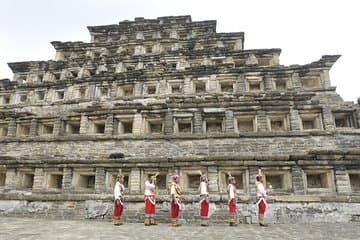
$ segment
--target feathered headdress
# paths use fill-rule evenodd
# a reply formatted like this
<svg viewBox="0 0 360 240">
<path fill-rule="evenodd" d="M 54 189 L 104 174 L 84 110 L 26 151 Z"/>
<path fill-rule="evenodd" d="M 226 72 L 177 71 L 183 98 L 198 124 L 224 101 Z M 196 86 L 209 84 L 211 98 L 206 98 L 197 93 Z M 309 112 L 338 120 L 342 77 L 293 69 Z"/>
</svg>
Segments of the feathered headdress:
<svg viewBox="0 0 360 240">
<path fill-rule="evenodd" d="M 201 172 L 201 170 L 198 171 L 198 172 L 200 175 L 200 181 L 205 181 L 206 175 Z"/>
<path fill-rule="evenodd" d="M 122 179 L 124 178 L 124 174 L 122 173 L 122 169 L 119 169 L 117 176 L 117 178 Z"/>
<path fill-rule="evenodd" d="M 152 180 L 156 180 L 156 179 L 159 174 L 159 172 L 158 172 L 153 175 L 151 177 Z"/>
</svg>

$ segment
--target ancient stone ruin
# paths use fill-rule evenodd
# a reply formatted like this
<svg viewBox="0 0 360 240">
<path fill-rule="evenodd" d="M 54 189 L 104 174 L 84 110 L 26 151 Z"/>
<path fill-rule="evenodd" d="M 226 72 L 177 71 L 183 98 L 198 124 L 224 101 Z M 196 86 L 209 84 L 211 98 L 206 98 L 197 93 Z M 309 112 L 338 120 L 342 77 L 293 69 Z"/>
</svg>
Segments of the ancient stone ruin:
<svg viewBox="0 0 360 240">
<path fill-rule="evenodd" d="M 111 218 L 114 180 L 119 168 L 125 173 L 126 197 L 125 219 L 129 222 L 142 222 L 144 208 L 143 199 L 144 182 L 148 175 L 158 172 L 157 219 L 169 221 L 169 205 L 168 182 L 174 173 L 180 174 L 186 208 L 182 215 L 186 221 L 198 220 L 198 199 L 199 170 L 208 175 L 211 201 L 211 221 L 223 222 L 227 217 L 226 175 L 229 171 L 236 177 L 239 196 L 239 214 L 243 217 L 255 217 L 255 177 L 260 167 L 267 182 L 274 187 L 270 192 L 268 218 L 270 222 L 359 221 L 360 215 L 360 103 L 344 102 L 330 82 L 329 71 L 340 55 L 326 55 L 309 64 L 285 66 L 279 63 L 280 49 L 244 49 L 244 32 L 216 33 L 216 21 L 193 21 L 189 15 L 152 19 L 137 18 L 133 21 L 123 21 L 113 25 L 88 27 L 92 42 L 51 42 L 56 50 L 55 60 L 8 63 L 14 74 L 13 80 L 0 79 L 0 216 L 35 216 L 70 219 L 95 218 Z"/>
</svg>

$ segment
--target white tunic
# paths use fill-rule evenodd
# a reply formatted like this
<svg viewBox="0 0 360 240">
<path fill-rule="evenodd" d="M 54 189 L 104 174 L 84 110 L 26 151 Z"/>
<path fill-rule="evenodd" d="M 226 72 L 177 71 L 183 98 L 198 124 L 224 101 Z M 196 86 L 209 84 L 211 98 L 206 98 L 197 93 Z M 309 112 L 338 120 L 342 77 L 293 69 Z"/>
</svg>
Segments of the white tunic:
<svg viewBox="0 0 360 240">
<path fill-rule="evenodd" d="M 263 197 L 265 198 L 267 196 L 266 193 L 264 186 L 260 181 L 258 184 L 257 182 L 257 196 L 258 198 Z"/>
<path fill-rule="evenodd" d="M 172 183 L 170 189 L 170 194 L 176 196 L 176 184 L 174 183 Z"/>
<path fill-rule="evenodd" d="M 117 199 L 121 200 L 121 196 L 123 195 L 124 187 L 124 185 L 119 182 L 116 182 L 114 189 L 114 197 L 116 201 Z"/>
<path fill-rule="evenodd" d="M 170 194 L 175 196 L 176 197 L 180 196 L 179 195 L 180 187 L 177 183 L 173 182 L 171 185 L 170 190 Z"/>
<path fill-rule="evenodd" d="M 155 185 L 149 182 L 151 181 L 147 180 L 145 183 L 145 191 L 144 195 L 147 196 L 154 195 L 155 189 Z"/>
<path fill-rule="evenodd" d="M 200 185 L 199 189 L 200 187 L 200 195 L 208 195 L 207 188 L 207 183 L 205 182 L 201 182 Z"/>
<path fill-rule="evenodd" d="M 234 184 L 229 184 L 229 200 L 236 198 L 235 197 L 235 189 L 233 185 Z"/>
</svg>

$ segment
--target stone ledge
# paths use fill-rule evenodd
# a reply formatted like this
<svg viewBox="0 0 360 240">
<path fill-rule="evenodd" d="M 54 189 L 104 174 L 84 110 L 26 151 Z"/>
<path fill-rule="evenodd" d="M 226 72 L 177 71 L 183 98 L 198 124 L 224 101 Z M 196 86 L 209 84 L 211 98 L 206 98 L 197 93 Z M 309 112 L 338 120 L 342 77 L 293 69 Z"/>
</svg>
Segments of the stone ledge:
<svg viewBox="0 0 360 240">
<path fill-rule="evenodd" d="M 142 141 L 147 140 L 193 140 L 212 139 L 253 138 L 261 138 L 284 137 L 290 137 L 319 136 L 334 136 L 336 133 L 332 131 L 323 131 L 301 132 L 293 131 L 295 132 L 267 132 L 245 133 L 232 133 L 210 134 L 195 134 L 173 135 L 153 135 L 131 136 L 108 136 L 96 134 L 90 135 L 84 135 L 60 136 L 43 137 L 39 136 L 29 137 L 1 137 L 0 142 L 8 143 L 9 142 L 45 142 L 88 141 L 93 141 L 122 140 Z M 346 135 L 360 135 L 360 131 L 355 131 L 357 132 L 346 133 Z"/>
<path fill-rule="evenodd" d="M 112 217 L 113 202 L 91 200 L 78 202 L 70 201 L 50 201 L 46 202 L 38 201 L 34 201 L 0 200 L 0 216 L 11 216 L 56 219 L 106 219 L 110 221 Z M 349 222 L 359 220 L 360 211 L 360 203 L 341 203 L 321 202 L 299 203 L 279 202 L 277 203 L 270 203 L 265 218 L 267 223 L 285 223 L 304 222 L 308 223 L 317 222 Z M 136 203 L 126 202 L 122 221 L 138 223 L 143 222 L 144 216 L 144 202 Z M 228 218 L 228 210 L 227 203 L 212 203 L 210 205 L 209 214 L 211 223 L 224 223 Z M 199 202 L 185 203 L 185 208 L 181 214 L 181 220 L 190 223 L 199 221 Z M 238 203 L 237 206 L 239 217 L 246 216 L 250 216 L 254 219 L 257 219 L 257 206 L 253 203 Z M 170 222 L 169 204 L 165 202 L 156 204 L 156 215 L 155 217 L 157 221 L 166 223 Z"/>
<path fill-rule="evenodd" d="M 321 200 L 321 198 L 319 196 L 315 195 L 287 195 L 283 196 L 269 196 L 269 197 L 268 201 L 271 202 L 320 202 Z"/>
<path fill-rule="evenodd" d="M 197 158 L 183 158 L 180 162 L 175 159 L 162 158 L 158 158 L 126 159 L 113 159 L 109 160 L 99 159 L 85 159 L 81 160 L 65 159 L 55 159 L 53 158 L 37 160 L 25 158 L 23 159 L 2 160 L 2 163 L 7 165 L 7 167 L 12 168 L 19 167 L 19 165 L 29 167 L 39 167 L 43 168 L 45 164 L 56 164 L 57 168 L 71 167 L 76 168 L 88 167 L 95 168 L 99 167 L 116 168 L 151 167 L 169 168 L 172 167 L 191 167 L 195 163 L 201 166 L 215 166 L 226 167 L 235 165 L 244 167 L 255 166 L 265 167 L 266 166 L 277 166 L 288 167 L 297 165 L 295 161 L 288 161 L 284 160 L 276 161 L 271 158 L 267 160 L 264 158 L 260 160 L 255 159 L 251 160 L 245 160 L 240 157 L 226 156 L 228 157 L 213 158 L 209 157 Z"/>
<path fill-rule="evenodd" d="M 112 194 L 104 193 L 99 194 L 93 193 L 56 193 L 52 194 L 48 193 L 31 193 L 33 192 L 9 193 L 5 192 L 0 194 L 0 200 L 43 201 L 83 201 L 90 200 L 113 201 L 113 197 Z M 268 203 L 283 202 L 331 202 L 354 203 L 360 203 L 360 195 L 347 195 L 330 195 L 329 196 L 323 195 L 322 196 L 316 195 L 272 195 L 268 197 Z M 125 202 L 130 202 L 135 203 L 144 201 L 144 196 L 141 194 L 125 194 Z M 219 202 L 226 203 L 228 200 L 226 194 L 210 193 L 210 200 L 213 202 Z M 198 202 L 201 198 L 196 194 L 184 194 L 182 197 L 184 203 Z M 251 203 L 255 201 L 255 196 L 241 195 L 238 198 L 238 203 Z M 170 201 L 169 195 L 157 195 L 157 202 L 161 203 Z"/>
</svg>

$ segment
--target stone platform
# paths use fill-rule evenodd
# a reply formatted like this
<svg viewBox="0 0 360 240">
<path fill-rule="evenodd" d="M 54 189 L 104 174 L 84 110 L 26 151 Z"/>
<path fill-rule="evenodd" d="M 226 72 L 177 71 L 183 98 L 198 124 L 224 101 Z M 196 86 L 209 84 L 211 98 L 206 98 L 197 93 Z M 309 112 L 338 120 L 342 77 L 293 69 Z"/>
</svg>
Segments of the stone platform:
<svg viewBox="0 0 360 240">
<path fill-rule="evenodd" d="M 0 224 L 1 228 L 0 235 L 0 239 L 5 239 L 9 240 L 18 239 L 34 239 L 38 240 L 45 239 L 116 239 L 183 239 L 209 239 L 207 240 L 218 239 L 284 239 L 359 239 L 359 235 L 360 223 L 323 223 L 301 224 L 271 224 L 265 228 L 260 227 L 256 224 L 241 224 L 235 227 L 229 227 L 226 223 L 212 225 L 206 228 L 193 224 L 186 224 L 177 228 L 173 228 L 166 224 L 160 224 L 156 226 L 146 227 L 142 224 L 137 224 L 131 223 L 118 226 L 114 226 L 108 221 L 83 220 L 81 221 L 66 221 L 23 218 L 10 218 L 0 217 Z"/>
<path fill-rule="evenodd" d="M 22 217 L 47 219 L 56 220 L 80 220 L 89 219 L 111 221 L 113 214 L 113 205 L 111 201 L 92 200 L 82 201 L 51 201 L 47 202 L 35 201 L 0 200 L 0 217 Z M 333 202 L 305 202 L 301 203 L 279 202 L 269 202 L 266 214 L 266 222 L 275 224 L 292 223 L 309 223 L 326 222 L 331 223 L 336 222 L 340 223 L 353 222 L 360 222 L 360 203 L 356 202 L 351 203 Z M 144 219 L 144 202 L 125 202 L 125 206 L 123 216 L 123 220 L 129 223 L 141 223 Z M 210 203 L 209 215 L 211 223 L 217 224 L 222 223 L 228 219 L 228 205 L 224 202 Z M 254 203 L 238 203 L 237 206 L 239 220 L 245 222 L 256 221 L 257 217 L 256 206 Z M 188 223 L 197 223 L 200 219 L 198 202 L 193 202 L 184 204 L 185 209 L 181 213 L 181 217 Z M 170 213 L 169 201 L 156 204 L 156 222 L 165 223 L 169 222 Z"/>
</svg>

